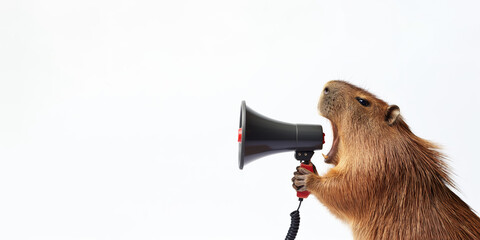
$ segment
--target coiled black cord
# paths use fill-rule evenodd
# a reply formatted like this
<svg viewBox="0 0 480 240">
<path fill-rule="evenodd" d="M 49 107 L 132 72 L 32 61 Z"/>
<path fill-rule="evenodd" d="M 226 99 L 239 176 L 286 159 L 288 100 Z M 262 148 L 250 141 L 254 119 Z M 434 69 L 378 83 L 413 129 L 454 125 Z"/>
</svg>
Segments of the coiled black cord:
<svg viewBox="0 0 480 240">
<path fill-rule="evenodd" d="M 303 200 L 303 198 L 299 198 L 299 205 L 297 209 L 290 214 L 291 218 L 291 224 L 286 237 L 285 240 L 293 240 L 295 239 L 299 228 L 300 222 L 300 216 L 299 209 Z"/>
</svg>

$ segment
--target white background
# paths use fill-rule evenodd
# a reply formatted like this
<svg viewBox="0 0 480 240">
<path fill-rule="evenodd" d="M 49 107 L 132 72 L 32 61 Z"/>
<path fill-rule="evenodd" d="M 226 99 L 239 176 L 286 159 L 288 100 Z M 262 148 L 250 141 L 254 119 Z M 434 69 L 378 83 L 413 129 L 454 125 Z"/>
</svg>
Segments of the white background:
<svg viewBox="0 0 480 240">
<path fill-rule="evenodd" d="M 237 132 L 241 99 L 261 114 L 286 122 L 322 124 L 327 134 L 326 153 L 331 147 L 331 130 L 328 121 L 317 115 L 316 104 L 324 84 L 330 79 L 343 79 L 366 88 L 388 102 L 400 106 L 402 115 L 417 135 L 442 145 L 454 172 L 460 195 L 474 210 L 480 211 L 478 140 L 479 136 L 480 22 L 480 1 L 405 1 L 312 1 L 270 1 L 262 0 L 240 1 L 112 1 L 4 1 L 0 1 L 0 239 L 283 239 L 290 223 L 289 213 L 297 207 L 297 201 L 290 180 L 297 163 L 291 153 L 272 155 L 250 164 L 240 171 L 237 164 Z M 313 197 L 309 197 L 301 208 L 302 223 L 297 239 L 350 239 L 350 229 L 334 217 Z M 319 150 L 313 161 L 323 173 L 328 168 L 321 159 Z"/>
</svg>

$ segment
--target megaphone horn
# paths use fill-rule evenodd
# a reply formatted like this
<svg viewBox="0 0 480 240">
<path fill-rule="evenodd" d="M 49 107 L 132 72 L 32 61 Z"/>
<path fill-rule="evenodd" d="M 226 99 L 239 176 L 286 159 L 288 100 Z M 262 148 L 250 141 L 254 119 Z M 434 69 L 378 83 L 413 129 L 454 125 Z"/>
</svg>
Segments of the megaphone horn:
<svg viewBox="0 0 480 240">
<path fill-rule="evenodd" d="M 244 165 L 249 163 L 264 156 L 276 153 L 288 151 L 305 152 L 313 152 L 314 150 L 321 149 L 324 143 L 324 133 L 321 125 L 293 124 L 283 122 L 268 118 L 254 111 L 247 106 L 245 101 L 241 102 L 240 123 L 238 132 L 239 152 L 239 168 L 242 169 Z"/>
</svg>

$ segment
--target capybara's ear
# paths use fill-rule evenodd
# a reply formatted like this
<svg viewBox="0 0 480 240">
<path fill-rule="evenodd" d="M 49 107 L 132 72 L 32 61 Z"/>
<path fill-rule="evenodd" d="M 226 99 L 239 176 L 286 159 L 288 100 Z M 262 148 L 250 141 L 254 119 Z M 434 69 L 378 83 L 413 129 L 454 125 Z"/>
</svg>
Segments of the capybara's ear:
<svg viewBox="0 0 480 240">
<path fill-rule="evenodd" d="M 396 105 L 391 105 L 387 108 L 385 120 L 387 121 L 388 125 L 393 125 L 397 120 L 400 114 L 400 110 L 398 106 Z"/>
</svg>

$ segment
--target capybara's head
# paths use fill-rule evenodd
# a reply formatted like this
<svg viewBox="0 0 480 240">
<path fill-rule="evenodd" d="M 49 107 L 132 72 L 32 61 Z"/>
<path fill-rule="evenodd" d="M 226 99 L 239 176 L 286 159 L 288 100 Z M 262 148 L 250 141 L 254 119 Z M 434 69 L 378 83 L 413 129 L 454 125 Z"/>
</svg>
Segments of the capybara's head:
<svg viewBox="0 0 480 240">
<path fill-rule="evenodd" d="M 348 144 L 353 147 L 360 147 L 364 139 L 369 135 L 377 137 L 383 134 L 392 134 L 392 128 L 400 118 L 399 116 L 400 112 L 399 107 L 395 105 L 389 105 L 364 89 L 358 87 L 343 81 L 334 80 L 327 83 L 323 89 L 318 106 L 319 113 L 331 121 L 334 135 L 334 141 L 331 150 L 325 160 L 328 163 L 332 163 L 336 165 L 338 163 L 337 154 L 340 145 Z"/>
</svg>

